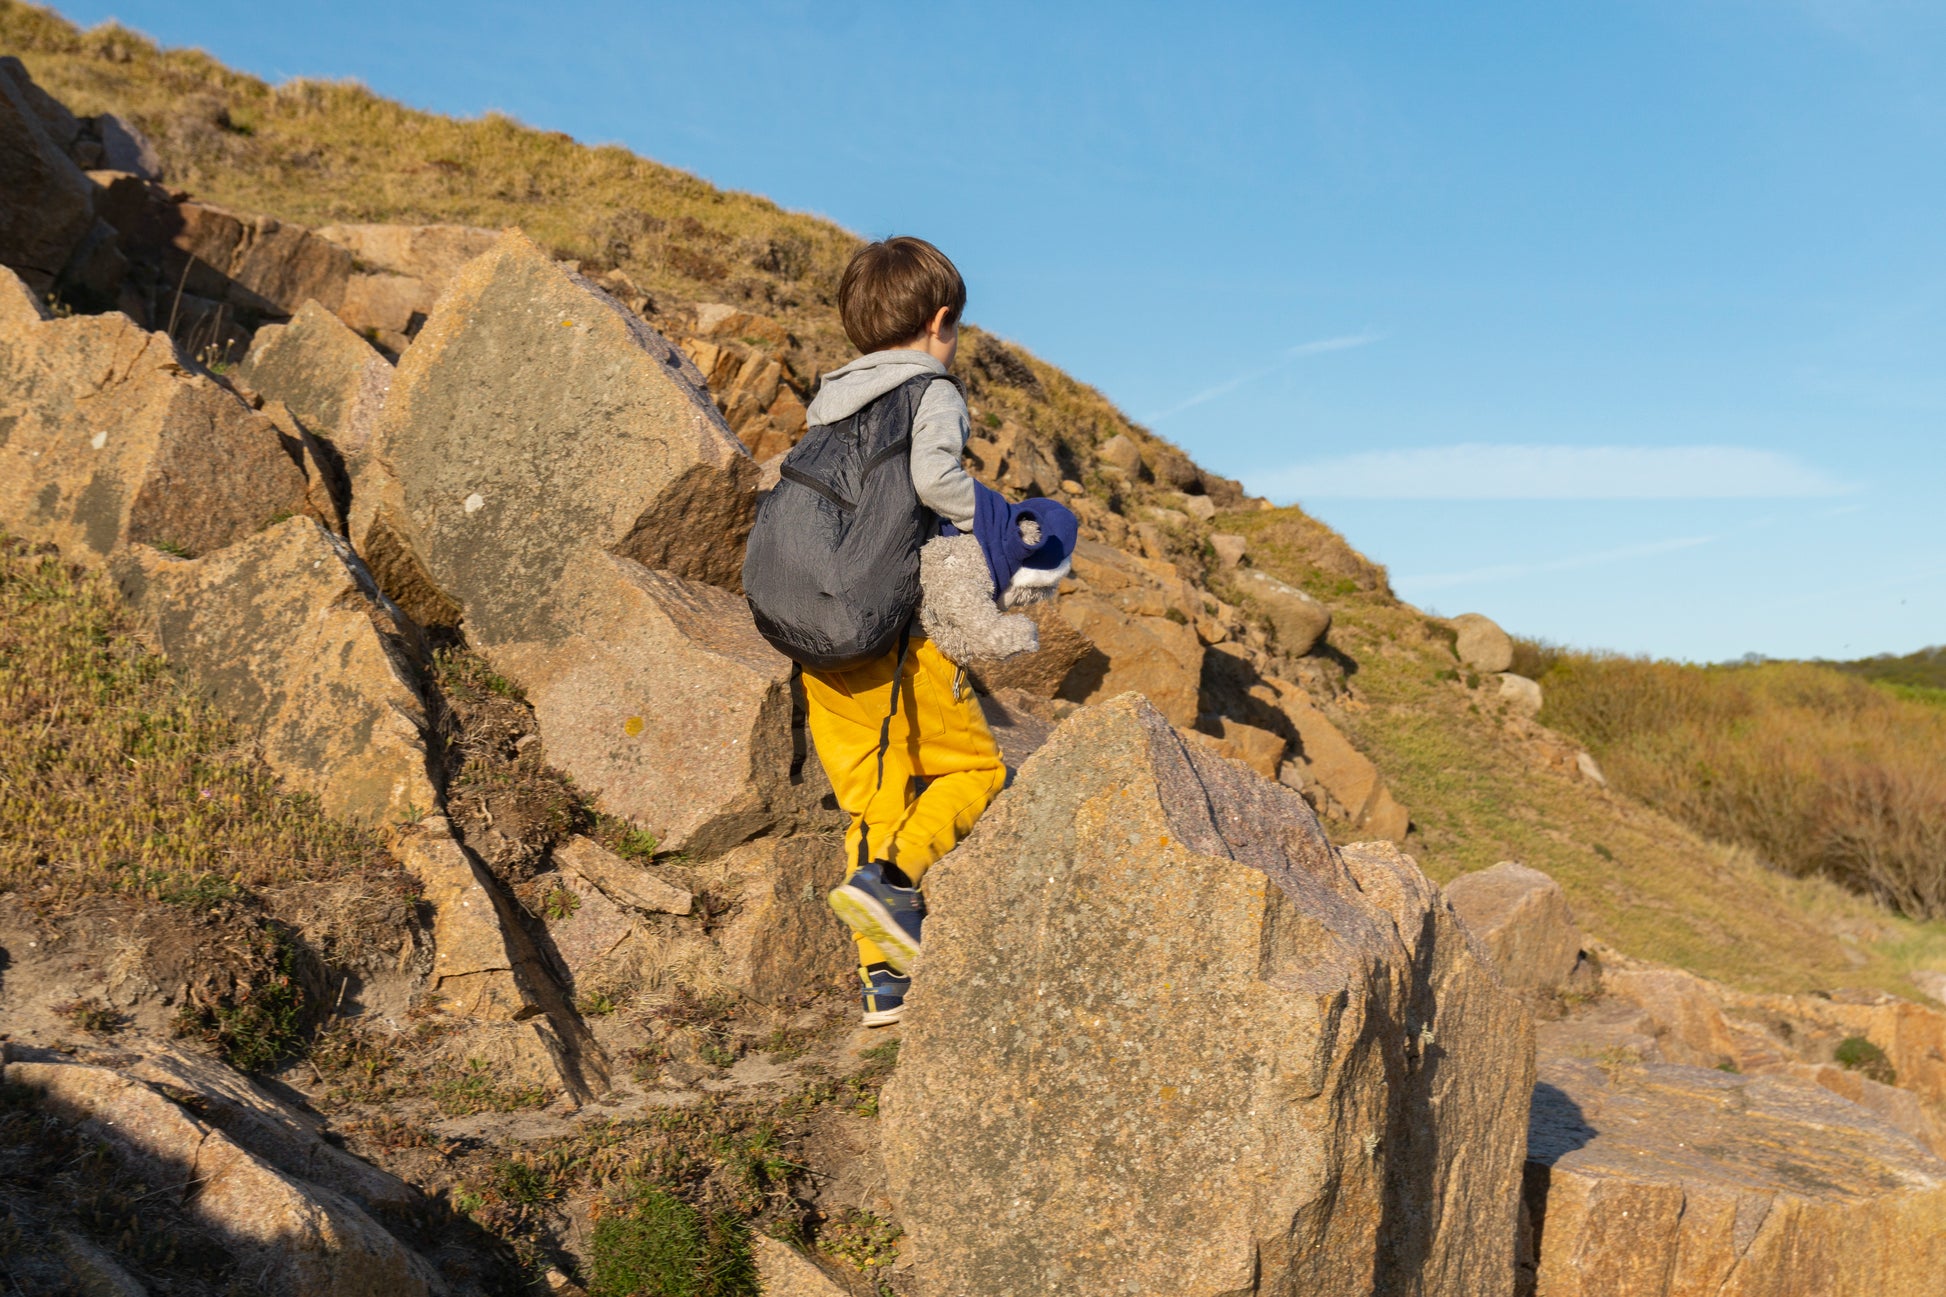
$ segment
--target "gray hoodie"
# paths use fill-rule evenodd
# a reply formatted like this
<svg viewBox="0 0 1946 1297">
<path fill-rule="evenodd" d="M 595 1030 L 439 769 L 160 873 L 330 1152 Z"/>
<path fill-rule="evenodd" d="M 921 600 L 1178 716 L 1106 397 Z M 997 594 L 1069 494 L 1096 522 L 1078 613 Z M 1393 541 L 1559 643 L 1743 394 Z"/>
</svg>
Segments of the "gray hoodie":
<svg viewBox="0 0 1946 1297">
<path fill-rule="evenodd" d="M 970 426 L 968 409 L 957 387 L 949 383 L 935 383 L 928 386 L 916 413 L 909 460 L 912 479 L 920 503 L 964 532 L 972 530 L 976 505 L 974 483 L 961 461 Z M 830 424 L 846 417 L 915 376 L 926 373 L 945 375 L 948 368 L 928 353 L 912 349 L 890 349 L 867 354 L 823 376 L 822 382 L 809 408 L 808 423 L 816 425 Z"/>
</svg>

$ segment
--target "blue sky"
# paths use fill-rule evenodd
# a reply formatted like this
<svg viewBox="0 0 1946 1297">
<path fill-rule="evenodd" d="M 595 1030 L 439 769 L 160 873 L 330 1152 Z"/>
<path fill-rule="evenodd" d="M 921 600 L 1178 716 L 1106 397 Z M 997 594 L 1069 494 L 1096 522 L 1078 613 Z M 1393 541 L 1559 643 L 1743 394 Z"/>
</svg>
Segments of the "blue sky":
<svg viewBox="0 0 1946 1297">
<path fill-rule="evenodd" d="M 1299 501 L 1388 568 L 1401 595 L 1446 614 L 1482 610 L 1516 631 L 1570 643 L 1684 658 L 1862 655 L 1946 642 L 1946 4 L 1889 0 L 1617 0 L 1607 3 L 1050 5 L 416 3 L 120 0 L 56 5 L 85 26 L 113 16 L 169 45 L 195 45 L 262 77 L 351 77 L 415 106 L 466 116 L 494 109 L 589 142 L 614 141 L 728 187 L 756 191 L 864 234 L 922 233 L 949 251 L 970 281 L 971 318 L 1086 379 L 1202 462 L 1281 502 Z"/>
</svg>

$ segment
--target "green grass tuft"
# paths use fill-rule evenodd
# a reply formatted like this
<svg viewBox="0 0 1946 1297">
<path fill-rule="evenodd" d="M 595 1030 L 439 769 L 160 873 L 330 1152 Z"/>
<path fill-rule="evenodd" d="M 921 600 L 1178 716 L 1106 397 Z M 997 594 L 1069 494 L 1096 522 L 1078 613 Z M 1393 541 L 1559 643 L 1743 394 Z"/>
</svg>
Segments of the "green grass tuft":
<svg viewBox="0 0 1946 1297">
<path fill-rule="evenodd" d="M 591 1297 L 756 1297 L 760 1290 L 745 1223 L 730 1213 L 705 1213 L 660 1188 L 641 1188 L 632 1194 L 619 1213 L 604 1215 L 593 1230 L 590 1251 Z"/>
</svg>

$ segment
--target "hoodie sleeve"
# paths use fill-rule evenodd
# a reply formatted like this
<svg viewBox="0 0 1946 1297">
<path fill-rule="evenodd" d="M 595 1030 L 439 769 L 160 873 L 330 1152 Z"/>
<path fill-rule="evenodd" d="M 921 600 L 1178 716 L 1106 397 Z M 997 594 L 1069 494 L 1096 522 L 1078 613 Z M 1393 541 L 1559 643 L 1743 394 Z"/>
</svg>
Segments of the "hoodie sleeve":
<svg viewBox="0 0 1946 1297">
<path fill-rule="evenodd" d="M 975 483 L 961 462 L 970 426 L 968 408 L 956 385 L 942 381 L 930 384 L 920 402 L 913 426 L 910 471 L 919 502 L 962 531 L 972 531 L 976 509 Z"/>
</svg>

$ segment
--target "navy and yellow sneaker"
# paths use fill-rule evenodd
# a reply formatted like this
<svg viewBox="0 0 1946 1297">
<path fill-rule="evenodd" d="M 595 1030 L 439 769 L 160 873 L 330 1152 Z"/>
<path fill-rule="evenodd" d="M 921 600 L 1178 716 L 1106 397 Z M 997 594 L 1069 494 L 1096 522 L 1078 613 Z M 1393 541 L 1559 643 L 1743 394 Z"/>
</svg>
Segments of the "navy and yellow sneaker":
<svg viewBox="0 0 1946 1297">
<path fill-rule="evenodd" d="M 869 1028 L 889 1025 L 899 1021 L 903 1013 L 905 996 L 911 986 L 911 979 L 894 972 L 888 964 L 876 963 L 859 970 L 864 987 L 861 993 L 864 1010 L 862 1025 Z"/>
<path fill-rule="evenodd" d="M 917 887 L 897 886 L 885 881 L 886 862 L 872 861 L 857 869 L 843 884 L 829 893 L 828 902 L 839 918 L 855 932 L 877 944 L 894 973 L 909 974 L 921 952 L 921 927 L 925 911 L 924 899 Z"/>
</svg>

